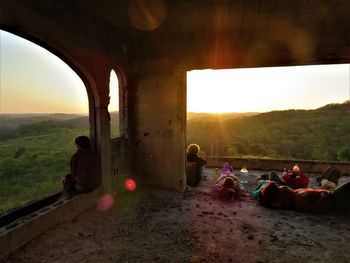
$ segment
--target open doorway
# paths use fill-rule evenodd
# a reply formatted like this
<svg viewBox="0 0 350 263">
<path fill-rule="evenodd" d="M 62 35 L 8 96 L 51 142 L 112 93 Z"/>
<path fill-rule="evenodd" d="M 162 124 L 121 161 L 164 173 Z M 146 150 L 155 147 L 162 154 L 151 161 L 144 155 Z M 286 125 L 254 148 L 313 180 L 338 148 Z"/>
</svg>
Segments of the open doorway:
<svg viewBox="0 0 350 263">
<path fill-rule="evenodd" d="M 196 70 L 187 72 L 187 144 L 198 143 L 201 147 L 202 154 L 206 156 L 226 156 L 251 158 L 295 159 L 337 161 L 350 161 L 350 120 L 349 116 L 350 104 L 349 64 L 339 64 L 335 65 L 325 65 L 238 69 L 216 70 Z"/>
</svg>

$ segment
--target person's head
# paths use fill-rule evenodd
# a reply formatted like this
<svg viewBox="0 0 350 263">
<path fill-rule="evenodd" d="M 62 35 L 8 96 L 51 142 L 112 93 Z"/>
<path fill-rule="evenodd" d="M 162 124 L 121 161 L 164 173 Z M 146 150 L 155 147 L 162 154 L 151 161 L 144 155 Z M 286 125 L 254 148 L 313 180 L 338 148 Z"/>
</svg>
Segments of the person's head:
<svg viewBox="0 0 350 263">
<path fill-rule="evenodd" d="M 198 153 L 200 150 L 200 148 L 198 144 L 190 144 L 187 149 L 187 153 L 194 154 L 198 154 Z"/>
<path fill-rule="evenodd" d="M 223 186 L 226 188 L 234 188 L 235 185 L 234 180 L 232 177 L 228 177 L 224 178 Z"/>
<path fill-rule="evenodd" d="M 267 184 L 262 187 L 259 195 L 259 199 L 262 205 L 269 207 L 271 207 L 278 201 L 279 197 L 279 188 L 276 182 L 272 181 L 269 181 Z"/>
<path fill-rule="evenodd" d="M 79 136 L 75 138 L 75 142 L 76 146 L 80 149 L 89 149 L 90 147 L 90 139 L 86 136 Z"/>
<path fill-rule="evenodd" d="M 298 173 L 300 170 L 299 166 L 298 166 L 296 163 L 293 167 L 292 171 Z"/>
</svg>

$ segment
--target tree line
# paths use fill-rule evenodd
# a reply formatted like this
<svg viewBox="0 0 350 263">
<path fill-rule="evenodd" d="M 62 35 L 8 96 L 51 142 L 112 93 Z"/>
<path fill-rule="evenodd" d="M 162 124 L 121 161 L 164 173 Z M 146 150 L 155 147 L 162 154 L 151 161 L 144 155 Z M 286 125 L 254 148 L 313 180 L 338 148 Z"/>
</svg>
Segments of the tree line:
<svg viewBox="0 0 350 263">
<path fill-rule="evenodd" d="M 350 100 L 340 104 L 330 104 L 315 110 L 295 110 L 275 111 L 248 116 L 239 117 L 222 121 L 218 117 L 217 120 L 201 118 L 188 120 L 187 127 L 187 143 L 199 143 L 204 155 L 249 157 L 287 159 L 324 160 L 339 161 L 350 161 Z"/>
</svg>

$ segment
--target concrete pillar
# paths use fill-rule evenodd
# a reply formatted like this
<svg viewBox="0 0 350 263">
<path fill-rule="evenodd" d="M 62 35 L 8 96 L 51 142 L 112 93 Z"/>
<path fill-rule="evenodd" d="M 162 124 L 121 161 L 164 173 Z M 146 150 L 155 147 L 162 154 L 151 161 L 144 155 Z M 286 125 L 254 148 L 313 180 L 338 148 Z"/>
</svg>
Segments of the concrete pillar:
<svg viewBox="0 0 350 263">
<path fill-rule="evenodd" d="M 130 129 L 134 130 L 130 133 L 132 136 L 130 145 L 133 155 L 132 166 L 134 166 L 137 176 L 148 184 L 167 189 L 182 191 L 185 189 L 185 152 L 186 108 L 186 71 L 173 69 L 165 70 L 159 68 L 167 68 L 157 65 L 148 65 L 147 69 L 158 69 L 156 72 L 147 70 L 139 70 L 137 73 L 137 80 L 133 84 L 133 100 L 138 103 L 128 106 L 135 108 L 131 111 L 135 116 L 131 117 Z"/>
<path fill-rule="evenodd" d="M 101 173 L 102 181 L 101 190 L 101 194 L 111 192 L 111 152 L 110 129 L 110 116 L 108 110 L 108 106 L 109 100 L 108 96 L 109 82 L 109 74 L 108 70 L 103 72 L 98 72 L 95 74 L 99 74 L 99 78 L 96 79 L 96 84 L 100 93 L 100 97 L 98 102 L 97 100 L 95 105 L 96 127 L 96 133 L 97 149 L 96 149 L 100 156 L 101 160 Z"/>
</svg>

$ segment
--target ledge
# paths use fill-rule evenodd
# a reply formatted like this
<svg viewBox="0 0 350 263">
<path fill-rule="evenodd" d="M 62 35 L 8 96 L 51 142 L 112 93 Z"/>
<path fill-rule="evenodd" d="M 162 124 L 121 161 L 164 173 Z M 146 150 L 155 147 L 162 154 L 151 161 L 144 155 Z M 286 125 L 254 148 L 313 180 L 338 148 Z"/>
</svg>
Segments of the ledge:
<svg viewBox="0 0 350 263">
<path fill-rule="evenodd" d="M 19 218 L 12 222 L 0 228 L 0 261 L 6 257 L 11 253 L 45 231 L 61 223 L 68 222 L 72 220 L 83 212 L 90 209 L 95 206 L 99 196 L 97 189 L 92 192 L 87 194 L 83 194 L 75 196 L 71 199 L 59 200 L 34 212 L 28 214 Z"/>
<path fill-rule="evenodd" d="M 277 170 L 282 171 L 284 168 L 291 169 L 295 163 L 296 164 L 300 165 L 301 169 L 306 172 L 311 173 L 321 173 L 325 171 L 329 166 L 333 166 L 340 170 L 343 175 L 350 175 L 350 163 L 348 162 L 321 161 L 317 160 L 294 160 L 272 159 L 244 158 L 225 156 L 227 157 L 209 156 L 204 157 L 208 160 L 207 167 L 217 167 L 221 168 L 224 163 L 228 162 L 236 169 L 241 169 L 244 165 L 247 169 L 256 170 L 264 170 L 268 171 Z"/>
</svg>

